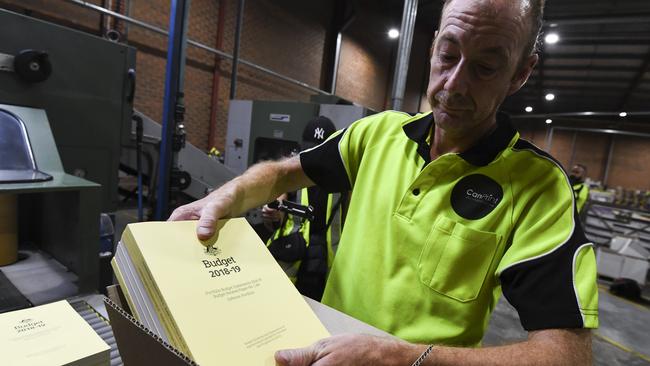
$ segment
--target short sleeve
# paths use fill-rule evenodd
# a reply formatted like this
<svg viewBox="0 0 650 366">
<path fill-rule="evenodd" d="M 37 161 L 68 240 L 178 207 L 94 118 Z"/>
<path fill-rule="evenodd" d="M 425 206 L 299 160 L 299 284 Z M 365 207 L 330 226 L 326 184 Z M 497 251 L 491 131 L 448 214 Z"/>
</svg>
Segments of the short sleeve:
<svg viewBox="0 0 650 366">
<path fill-rule="evenodd" d="M 560 167 L 550 162 L 550 157 L 545 169 L 541 169 L 533 183 L 528 187 L 520 187 L 520 191 L 514 193 L 518 203 L 515 209 L 517 216 L 510 244 L 503 256 L 497 270 L 504 295 L 517 310 L 523 327 L 528 331 L 557 328 L 598 328 L 598 291 L 596 279 L 596 261 L 592 244 L 587 241 L 580 224 L 577 214 L 572 189 L 565 174 Z M 531 170 L 540 166 L 530 166 Z"/>
<path fill-rule="evenodd" d="M 370 134 L 371 124 L 376 117 L 370 116 L 355 122 L 347 128 L 336 132 L 321 144 L 315 147 L 301 152 L 300 157 L 301 165 L 306 175 L 316 184 L 329 193 L 350 191 L 353 187 L 358 168 Z"/>
</svg>

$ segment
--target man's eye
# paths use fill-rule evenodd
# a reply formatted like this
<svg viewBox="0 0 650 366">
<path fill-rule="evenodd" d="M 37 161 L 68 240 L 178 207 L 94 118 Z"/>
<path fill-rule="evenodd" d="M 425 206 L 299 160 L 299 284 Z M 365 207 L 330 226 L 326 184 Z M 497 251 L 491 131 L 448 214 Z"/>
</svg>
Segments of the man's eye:
<svg viewBox="0 0 650 366">
<path fill-rule="evenodd" d="M 495 73 L 497 70 L 496 68 L 488 65 L 484 65 L 478 64 L 477 67 L 479 74 L 483 76 L 489 76 Z"/>
<path fill-rule="evenodd" d="M 456 56 L 449 54 L 442 54 L 441 53 L 440 58 L 443 62 L 452 62 L 456 60 Z"/>
</svg>

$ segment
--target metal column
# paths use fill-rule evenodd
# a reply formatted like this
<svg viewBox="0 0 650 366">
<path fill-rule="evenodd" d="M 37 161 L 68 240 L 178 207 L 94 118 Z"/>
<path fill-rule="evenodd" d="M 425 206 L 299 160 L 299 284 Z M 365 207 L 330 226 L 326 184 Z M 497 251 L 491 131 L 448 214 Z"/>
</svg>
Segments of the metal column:
<svg viewBox="0 0 650 366">
<path fill-rule="evenodd" d="M 336 47 L 335 52 L 335 57 L 333 71 L 331 86 L 330 91 L 332 94 L 336 94 L 336 90 L 338 71 L 340 60 L 340 56 L 342 44 L 342 31 L 341 31 L 337 33 Z"/>
<path fill-rule="evenodd" d="M 571 155 L 568 168 L 570 169 L 573 167 L 575 159 L 575 155 L 576 153 L 575 148 L 577 136 L 577 132 L 575 131 L 574 131 L 572 139 L 571 148 Z"/>
<path fill-rule="evenodd" d="M 158 173 L 158 182 L 155 220 L 164 220 L 169 216 L 170 182 L 171 172 L 175 161 L 175 154 L 172 150 L 177 129 L 181 127 L 184 117 L 183 94 L 183 85 L 186 47 L 187 39 L 187 22 L 190 0 L 171 0 L 170 19 L 165 85 L 163 118 Z"/>
<path fill-rule="evenodd" d="M 611 165 L 615 146 L 615 136 L 611 135 L 608 154 L 603 180 L 603 184 L 608 187 L 608 182 Z"/>
<path fill-rule="evenodd" d="M 546 150 L 549 153 L 551 153 L 552 142 L 553 138 L 554 128 L 550 127 L 547 127 L 546 142 L 545 140 Z"/>
<path fill-rule="evenodd" d="M 335 56 L 331 86 L 330 91 L 334 96 L 336 92 L 338 71 L 340 63 L 341 52 L 343 32 L 345 31 L 356 18 L 356 14 L 354 12 L 353 15 L 348 18 L 345 22 L 343 26 L 341 27 L 337 33 L 337 36 L 335 52 Z"/>
<path fill-rule="evenodd" d="M 239 0 L 238 5 L 238 11 L 236 27 L 235 34 L 233 55 L 232 66 L 231 83 L 230 92 L 230 100 L 235 99 L 236 94 L 237 78 L 237 71 L 239 60 L 239 56 L 241 35 L 241 31 L 243 23 L 245 0 Z"/>
<path fill-rule="evenodd" d="M 400 37 L 398 45 L 398 53 L 393 81 L 392 96 L 392 108 L 395 110 L 401 110 L 402 108 L 406 85 L 412 41 L 417 14 L 418 0 L 405 0 L 400 33 Z"/>
</svg>

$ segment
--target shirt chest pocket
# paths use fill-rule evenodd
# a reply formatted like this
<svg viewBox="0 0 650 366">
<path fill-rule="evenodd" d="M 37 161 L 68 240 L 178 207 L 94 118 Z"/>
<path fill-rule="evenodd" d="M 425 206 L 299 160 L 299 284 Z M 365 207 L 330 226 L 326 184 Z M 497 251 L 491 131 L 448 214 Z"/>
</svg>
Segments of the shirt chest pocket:
<svg viewBox="0 0 650 366">
<path fill-rule="evenodd" d="M 418 262 L 418 273 L 421 282 L 433 290 L 444 295 L 462 302 L 466 302 L 476 299 L 485 281 L 497 251 L 500 236 L 495 233 L 475 230 L 445 217 L 439 216 L 430 232 Z"/>
</svg>

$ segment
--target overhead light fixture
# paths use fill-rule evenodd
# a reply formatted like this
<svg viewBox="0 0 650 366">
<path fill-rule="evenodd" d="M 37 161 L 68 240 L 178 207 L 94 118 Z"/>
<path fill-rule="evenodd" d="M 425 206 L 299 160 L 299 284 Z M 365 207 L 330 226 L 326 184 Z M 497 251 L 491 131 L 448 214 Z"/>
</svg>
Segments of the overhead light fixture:
<svg viewBox="0 0 650 366">
<path fill-rule="evenodd" d="M 619 113 L 619 116 L 622 117 L 626 117 L 627 115 L 627 113 L 626 112 L 623 112 Z"/>
<path fill-rule="evenodd" d="M 552 123 L 552 119 L 546 119 L 546 124 L 551 124 Z"/>
<path fill-rule="evenodd" d="M 527 106 L 526 108 L 525 106 L 525 112 L 529 113 L 533 111 L 533 108 L 531 106 Z"/>
<path fill-rule="evenodd" d="M 558 42 L 559 40 L 560 39 L 558 34 L 556 33 L 550 33 L 545 36 L 545 43 L 550 44 L 554 44 Z"/>
<path fill-rule="evenodd" d="M 397 29 L 393 28 L 388 31 L 388 37 L 391 39 L 397 39 L 399 36 L 399 31 Z"/>
<path fill-rule="evenodd" d="M 549 93 L 545 95 L 545 99 L 548 101 L 553 101 L 555 99 L 555 95 L 551 93 Z"/>
</svg>

